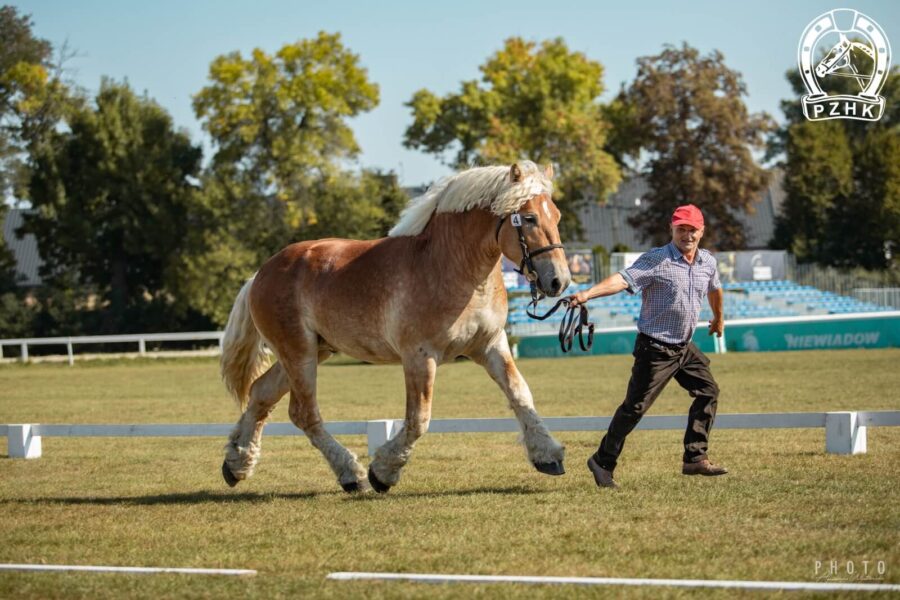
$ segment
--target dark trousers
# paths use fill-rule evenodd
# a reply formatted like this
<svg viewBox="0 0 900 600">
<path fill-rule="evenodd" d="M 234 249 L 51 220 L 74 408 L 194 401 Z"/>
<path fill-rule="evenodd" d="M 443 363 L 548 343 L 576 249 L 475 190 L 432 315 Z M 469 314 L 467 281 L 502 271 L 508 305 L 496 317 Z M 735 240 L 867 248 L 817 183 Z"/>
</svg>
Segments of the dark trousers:
<svg viewBox="0 0 900 600">
<path fill-rule="evenodd" d="M 697 462 L 707 458 L 708 440 L 716 412 L 719 389 L 709 369 L 709 360 L 693 342 L 680 346 L 665 345 L 639 333 L 636 340 L 633 354 L 635 358 L 625 400 L 617 410 L 594 458 L 601 467 L 610 471 L 614 470 L 623 448 L 626 436 L 632 431 L 668 383 L 673 377 L 694 399 L 689 411 L 688 423 L 684 439 L 683 462 Z"/>
</svg>

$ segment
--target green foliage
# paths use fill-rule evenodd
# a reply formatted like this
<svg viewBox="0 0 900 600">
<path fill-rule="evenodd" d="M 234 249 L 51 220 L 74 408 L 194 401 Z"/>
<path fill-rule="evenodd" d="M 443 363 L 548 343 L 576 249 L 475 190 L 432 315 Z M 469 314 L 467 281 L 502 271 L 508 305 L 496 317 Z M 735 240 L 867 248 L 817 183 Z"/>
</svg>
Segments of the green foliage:
<svg viewBox="0 0 900 600">
<path fill-rule="evenodd" d="M 459 169 L 474 164 L 511 163 L 522 158 L 554 164 L 556 173 L 556 198 L 563 215 L 561 228 L 564 239 L 578 238 L 582 232 L 576 210 L 590 200 L 602 201 L 617 187 L 620 180 L 619 168 L 605 148 L 609 129 L 598 100 L 603 91 L 603 66 L 579 52 L 571 52 L 560 37 L 537 44 L 510 37 L 501 49 L 480 66 L 481 81 L 464 81 L 459 92 L 440 97 L 425 89 L 416 92 L 407 105 L 412 109 L 413 122 L 405 132 L 405 146 L 445 157 L 452 153 L 447 163 Z"/>
<path fill-rule="evenodd" d="M 359 148 L 346 120 L 377 106 L 379 88 L 368 80 L 366 70 L 360 66 L 358 57 L 343 46 L 339 35 L 321 32 L 316 38 L 285 45 L 273 57 L 256 48 L 248 59 L 236 52 L 216 58 L 210 66 L 209 83 L 194 98 L 195 112 L 216 144 L 213 166 L 214 175 L 229 194 L 240 193 L 245 199 L 245 225 L 258 229 L 254 242 L 268 255 L 292 240 L 313 237 L 323 228 L 341 228 L 340 222 L 328 222 L 320 212 L 329 213 L 320 193 L 324 181 L 337 180 L 340 161 L 357 156 Z"/>
<path fill-rule="evenodd" d="M 30 196 L 35 212 L 26 216 L 25 231 L 35 234 L 45 262 L 41 275 L 52 288 L 76 273 L 80 284 L 95 287 L 100 296 L 103 319 L 98 330 L 119 332 L 173 325 L 167 314 L 166 271 L 179 261 L 198 206 L 197 193 L 189 179 L 198 175 L 201 154 L 184 133 L 174 131 L 170 116 L 149 98 L 136 96 L 127 85 L 104 80 L 93 107 L 71 112 L 66 130 L 55 131 L 49 141 L 32 150 L 34 169 L 30 184 Z"/>
<path fill-rule="evenodd" d="M 900 239 L 900 132 L 897 127 L 900 116 L 900 71 L 896 66 L 886 80 L 880 94 L 887 100 L 881 121 L 869 122 L 844 119 L 808 122 L 803 115 L 799 99 L 807 93 L 797 69 L 788 70 L 787 77 L 794 92 L 794 98 L 781 102 L 787 122 L 769 139 L 769 157 L 780 156 L 785 170 L 785 200 L 778 218 L 772 247 L 789 249 L 802 262 L 817 262 L 824 265 L 880 269 L 897 266 L 897 244 Z M 832 78 L 830 83 L 833 92 L 852 95 L 860 91 L 854 78 Z"/>
<path fill-rule="evenodd" d="M 45 40 L 33 36 L 30 16 L 20 16 L 15 6 L 1 6 L 0 11 L 0 129 L 0 223 L 4 223 L 8 209 L 5 200 L 11 197 L 19 199 L 27 198 L 30 167 L 28 152 L 43 145 L 70 106 L 77 104 L 59 78 L 59 68 L 51 64 L 52 46 Z M 26 301 L 25 292 L 16 285 L 15 259 L 4 241 L 0 238 L 0 337 L 29 336 L 38 308 L 32 300 Z"/>
<path fill-rule="evenodd" d="M 646 159 L 645 172 L 651 189 L 642 200 L 643 210 L 630 221 L 646 238 L 656 244 L 665 243 L 671 236 L 669 225 L 672 212 L 679 204 L 694 203 L 703 210 L 706 222 L 705 243 L 713 247 L 740 248 L 745 245 L 745 234 L 734 213 L 750 209 L 768 183 L 768 175 L 753 159 L 752 150 L 762 147 L 764 133 L 772 127 L 771 119 L 765 114 L 749 114 L 743 100 L 747 92 L 740 73 L 727 68 L 722 53 L 715 51 L 705 57 L 686 43 L 679 48 L 667 45 L 659 55 L 638 58 L 638 75 L 628 88 L 622 91 L 610 110 L 617 127 L 612 149 L 622 155 Z"/>
<path fill-rule="evenodd" d="M 35 38 L 32 33 L 30 16 L 19 16 L 17 9 L 11 6 L 1 6 L 0 11 L 0 105 L 0 199 L 5 198 L 22 181 L 24 165 L 21 159 L 22 145 L 21 117 L 26 105 L 32 100 L 33 92 L 46 82 L 51 50 L 51 46 L 47 41 Z"/>
</svg>

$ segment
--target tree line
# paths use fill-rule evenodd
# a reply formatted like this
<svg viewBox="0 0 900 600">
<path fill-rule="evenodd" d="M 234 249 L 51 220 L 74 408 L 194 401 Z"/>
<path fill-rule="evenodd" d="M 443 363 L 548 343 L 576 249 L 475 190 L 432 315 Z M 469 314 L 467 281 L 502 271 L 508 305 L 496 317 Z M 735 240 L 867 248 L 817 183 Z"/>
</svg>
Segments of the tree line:
<svg viewBox="0 0 900 600">
<path fill-rule="evenodd" d="M 368 238 L 385 235 L 408 200 L 393 172 L 351 168 L 360 151 L 348 120 L 379 105 L 379 89 L 356 54 L 333 32 L 283 45 L 277 52 L 227 53 L 212 60 L 206 84 L 192 97 L 195 114 L 212 142 L 213 154 L 204 160 L 202 149 L 151 96 L 136 93 L 127 83 L 104 78 L 93 98 L 65 79 L 64 51 L 33 35 L 31 19 L 6 5 L 0 16 L 0 192 L 31 205 L 20 233 L 34 233 L 43 259 L 42 286 L 24 299 L 8 249 L 0 248 L 0 337 L 210 329 L 223 325 L 239 285 L 270 255 L 291 242 L 330 236 Z M 688 202 L 700 204 L 707 217 L 707 245 L 729 249 L 742 248 L 745 237 L 735 214 L 749 209 L 770 183 L 755 155 L 783 167 L 787 196 L 773 244 L 793 251 L 800 259 L 832 265 L 889 268 L 895 265 L 892 251 L 900 226 L 900 143 L 896 123 L 900 89 L 895 68 L 882 93 L 889 99 L 883 120 L 874 125 L 847 121 L 805 122 L 797 99 L 783 101 L 786 122 L 779 127 L 769 115 L 747 111 L 745 83 L 718 51 L 705 55 L 688 45 L 665 46 L 659 54 L 637 59 L 637 76 L 604 104 L 603 66 L 557 39 L 534 42 L 511 37 L 479 67 L 480 78 L 461 82 L 458 91 L 441 96 L 422 88 L 407 102 L 412 119 L 404 134 L 405 146 L 437 156 L 451 167 L 506 163 L 525 157 L 554 165 L 563 237 L 575 241 L 582 235 L 578 213 L 589 202 L 604 202 L 624 177 L 645 176 L 651 188 L 632 224 L 653 244 L 665 242 L 672 207 Z M 792 69 L 787 74 L 799 97 L 803 85 Z"/>
</svg>

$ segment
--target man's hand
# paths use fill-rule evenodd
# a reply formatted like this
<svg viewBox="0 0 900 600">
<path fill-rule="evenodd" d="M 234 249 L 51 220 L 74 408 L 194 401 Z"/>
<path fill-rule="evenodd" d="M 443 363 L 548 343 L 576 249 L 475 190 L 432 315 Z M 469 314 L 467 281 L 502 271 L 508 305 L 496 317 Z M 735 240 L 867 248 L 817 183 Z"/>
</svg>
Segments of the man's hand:
<svg viewBox="0 0 900 600">
<path fill-rule="evenodd" d="M 567 298 L 571 307 L 576 307 L 580 305 L 585 304 L 590 299 L 588 295 L 587 291 L 581 291 L 577 293 L 572 295 Z"/>
<path fill-rule="evenodd" d="M 719 317 L 715 317 L 710 321 L 709 330 L 708 330 L 710 337 L 714 332 L 717 337 L 722 337 L 724 332 L 725 325 L 723 319 Z"/>
</svg>

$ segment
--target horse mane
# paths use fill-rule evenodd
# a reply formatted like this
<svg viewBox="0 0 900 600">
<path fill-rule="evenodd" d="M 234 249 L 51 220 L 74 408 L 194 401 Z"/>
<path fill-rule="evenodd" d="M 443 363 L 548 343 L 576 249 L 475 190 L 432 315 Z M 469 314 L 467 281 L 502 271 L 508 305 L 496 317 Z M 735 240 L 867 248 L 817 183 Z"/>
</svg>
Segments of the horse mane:
<svg viewBox="0 0 900 600">
<path fill-rule="evenodd" d="M 434 184 L 422 195 L 412 200 L 403 211 L 398 221 L 388 233 L 392 237 L 417 235 L 422 232 L 435 213 L 448 212 L 463 212 L 476 208 L 489 208 L 494 215 L 501 216 L 517 210 L 530 198 L 544 193 L 552 195 L 552 183 L 545 173 L 533 161 L 521 161 L 516 163 L 521 173 L 520 181 L 512 182 L 510 166 L 475 167 L 443 178 Z"/>
</svg>

